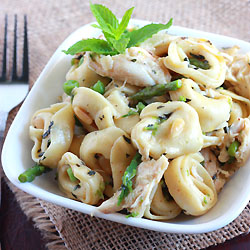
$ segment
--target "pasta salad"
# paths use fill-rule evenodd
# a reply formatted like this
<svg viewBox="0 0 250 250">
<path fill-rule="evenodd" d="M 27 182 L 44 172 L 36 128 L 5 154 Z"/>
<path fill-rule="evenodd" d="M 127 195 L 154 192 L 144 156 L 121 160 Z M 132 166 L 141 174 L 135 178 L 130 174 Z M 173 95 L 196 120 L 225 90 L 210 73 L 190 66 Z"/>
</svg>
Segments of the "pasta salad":
<svg viewBox="0 0 250 250">
<path fill-rule="evenodd" d="M 198 216 L 206 213 L 216 204 L 219 193 L 225 184 L 238 168 L 242 167 L 248 158 L 250 151 L 250 54 L 241 54 L 238 47 L 219 49 L 210 41 L 203 38 L 181 37 L 169 34 L 166 30 L 172 25 L 172 18 L 167 24 L 150 24 L 143 27 L 127 27 L 134 8 L 127 10 L 120 22 L 108 8 L 97 4 L 90 4 L 91 9 L 98 22 L 94 27 L 101 29 L 103 34 L 98 38 L 82 39 L 64 52 L 73 56 L 66 80 L 62 87 L 64 92 L 58 102 L 46 108 L 36 111 L 31 119 L 29 131 L 30 138 L 34 143 L 31 154 L 36 165 L 18 176 L 21 182 L 32 181 L 37 176 L 52 169 L 56 169 L 59 188 L 67 197 L 88 204 L 97 206 L 98 210 L 104 213 L 111 213 L 124 210 L 128 217 L 143 217 L 154 220 L 167 220 L 175 218 L 182 212 L 188 215 Z"/>
</svg>

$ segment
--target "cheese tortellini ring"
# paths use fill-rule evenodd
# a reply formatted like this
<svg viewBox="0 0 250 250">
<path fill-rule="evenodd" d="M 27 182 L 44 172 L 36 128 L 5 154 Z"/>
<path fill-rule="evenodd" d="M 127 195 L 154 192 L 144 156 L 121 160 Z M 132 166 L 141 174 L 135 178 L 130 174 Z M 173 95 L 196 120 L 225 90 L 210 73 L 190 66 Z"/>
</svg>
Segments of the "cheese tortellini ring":
<svg viewBox="0 0 250 250">
<path fill-rule="evenodd" d="M 93 90 L 89 88 L 84 87 L 74 88 L 74 94 L 73 92 L 74 97 L 72 103 L 73 109 L 76 115 L 80 120 L 82 122 L 87 125 L 90 125 L 91 119 L 94 120 L 95 123 L 98 128 L 99 129 L 103 129 L 109 127 L 114 126 L 113 116 L 117 115 L 115 110 L 108 100 L 100 94 Z M 82 116 L 81 113 L 85 113 Z"/>
<path fill-rule="evenodd" d="M 71 144 L 73 136 L 75 121 L 72 107 L 70 103 L 59 103 L 51 105 L 49 108 L 47 108 L 36 111 L 31 120 L 31 124 L 29 130 L 30 138 L 34 141 L 34 145 L 31 152 L 33 161 L 51 168 L 56 168 L 59 161 L 64 153 L 67 152 Z"/>
<path fill-rule="evenodd" d="M 192 38 L 178 38 L 171 42 L 168 48 L 168 56 L 162 59 L 166 67 L 178 73 L 190 78 L 199 83 L 205 86 L 214 88 L 218 87 L 224 83 L 225 79 L 226 69 L 226 65 L 223 57 L 218 50 L 218 49 L 213 46 L 210 41 L 204 39 Z M 190 56 L 190 53 L 201 57 L 209 63 L 210 69 L 202 69 L 190 64 L 189 60 Z"/>
<path fill-rule="evenodd" d="M 104 162 L 103 156 L 109 163 L 111 149 L 116 140 L 121 136 L 123 136 L 127 138 L 125 132 L 122 130 L 116 127 L 110 127 L 105 129 L 93 132 L 90 133 L 86 135 L 82 142 L 80 149 L 80 153 L 81 159 L 83 159 L 86 164 L 92 169 L 99 170 L 103 169 L 107 174 L 111 175 L 111 171 L 110 164 L 105 164 L 108 162 L 106 161 Z M 100 165 L 100 161 L 102 161 L 102 165 Z"/>
<path fill-rule="evenodd" d="M 163 56 L 167 54 L 168 52 L 169 43 L 179 37 L 171 35 L 170 35 L 163 31 L 164 32 L 159 32 L 156 34 L 155 34 L 150 38 L 141 43 L 140 46 L 141 47 L 149 51 L 155 55 L 158 56 Z"/>
<path fill-rule="evenodd" d="M 189 105 L 183 102 L 173 101 L 174 102 L 162 103 L 153 103 L 145 107 L 140 114 L 141 121 L 135 125 L 135 126 L 132 130 L 131 137 L 134 144 L 139 150 L 140 154 L 146 159 L 148 159 L 149 155 L 157 159 L 163 154 L 168 158 L 174 158 L 181 155 L 198 152 L 202 148 L 203 140 L 201 128 L 199 122 L 199 118 L 196 111 Z M 156 130 L 150 130 L 154 128 L 156 126 Z M 158 119 L 162 119 L 160 123 Z"/>
<path fill-rule="evenodd" d="M 168 196 L 170 197 L 165 197 L 163 193 L 162 186 L 161 182 L 160 182 L 155 193 L 149 209 L 145 211 L 144 216 L 147 218 L 155 220 L 167 220 L 172 219 L 179 215 L 180 214 L 182 210 L 176 203 L 170 195 Z"/>
<path fill-rule="evenodd" d="M 93 205 L 97 204 L 99 200 L 103 198 L 103 193 L 105 185 L 102 176 L 98 173 L 92 170 L 85 165 L 78 157 L 71 153 L 67 151 L 63 156 L 58 165 L 58 181 L 59 187 L 69 198 L 78 200 L 84 203 L 88 204 Z M 68 167 L 71 167 L 73 174 L 77 179 L 77 182 L 72 182 L 69 177 L 67 171 Z"/>
<path fill-rule="evenodd" d="M 164 174 L 164 177 L 170 193 L 178 205 L 184 210 L 186 214 L 197 216 L 201 215 L 205 213 L 214 206 L 217 201 L 217 195 L 213 181 L 211 177 L 204 167 L 199 163 L 204 160 L 203 156 L 199 152 L 194 154 L 184 155 L 176 158 L 170 163 L 168 168 Z"/>
<path fill-rule="evenodd" d="M 232 102 L 231 97 L 219 94 L 213 98 L 208 97 L 203 95 L 195 90 L 196 83 L 189 79 L 182 79 L 182 87 L 176 91 L 171 91 L 170 94 L 171 99 L 177 101 L 182 96 L 188 99 L 187 103 L 195 109 L 199 116 L 200 125 L 203 132 L 209 132 L 226 126 L 228 121 L 230 117 L 231 104 Z"/>
<path fill-rule="evenodd" d="M 79 67 L 79 63 L 73 65 L 70 69 L 66 75 L 66 80 L 75 80 L 79 82 L 81 88 L 82 87 L 90 87 L 94 85 L 98 80 L 102 81 L 105 85 L 106 84 L 111 80 L 108 78 L 106 78 L 99 75 L 94 71 L 89 68 L 88 65 L 86 57 L 86 55 L 83 55 L 82 59 L 80 59 L 84 61 L 82 63 Z"/>
</svg>

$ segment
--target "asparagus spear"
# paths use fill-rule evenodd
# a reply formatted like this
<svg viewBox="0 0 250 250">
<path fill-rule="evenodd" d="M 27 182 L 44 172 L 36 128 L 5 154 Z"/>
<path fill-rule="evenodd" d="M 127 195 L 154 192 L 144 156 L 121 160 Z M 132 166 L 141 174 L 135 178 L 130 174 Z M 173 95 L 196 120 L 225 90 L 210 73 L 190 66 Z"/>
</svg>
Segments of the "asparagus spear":
<svg viewBox="0 0 250 250">
<path fill-rule="evenodd" d="M 180 79 L 164 84 L 160 84 L 152 86 L 147 87 L 138 92 L 130 97 L 131 99 L 140 100 L 144 100 L 149 99 L 155 96 L 159 96 L 163 95 L 168 91 L 174 91 L 178 89 L 182 86 L 182 83 Z"/>
<path fill-rule="evenodd" d="M 132 180 L 135 176 L 137 171 L 137 166 L 140 164 L 141 160 L 141 155 L 137 152 L 130 164 L 125 171 L 123 176 L 122 179 L 123 183 L 121 187 L 121 193 L 118 198 L 118 202 L 117 205 L 119 206 L 124 198 L 130 193 L 128 192 L 132 192 Z"/>
<path fill-rule="evenodd" d="M 205 70 L 210 69 L 210 67 L 211 67 L 209 63 L 205 58 L 203 55 L 198 55 L 191 53 L 190 54 L 189 62 L 192 66 L 193 65 L 197 67 Z"/>
<path fill-rule="evenodd" d="M 210 69 L 210 66 L 207 60 L 202 61 L 195 58 L 189 58 L 189 60 L 190 64 L 191 64 L 199 68 L 206 70 Z"/>
<path fill-rule="evenodd" d="M 42 174 L 47 172 L 51 170 L 50 168 L 40 165 L 36 165 L 31 168 L 30 168 L 21 174 L 20 174 L 18 178 L 20 182 L 24 183 L 27 182 L 32 182 L 35 178 L 36 176 L 40 176 Z"/>
</svg>

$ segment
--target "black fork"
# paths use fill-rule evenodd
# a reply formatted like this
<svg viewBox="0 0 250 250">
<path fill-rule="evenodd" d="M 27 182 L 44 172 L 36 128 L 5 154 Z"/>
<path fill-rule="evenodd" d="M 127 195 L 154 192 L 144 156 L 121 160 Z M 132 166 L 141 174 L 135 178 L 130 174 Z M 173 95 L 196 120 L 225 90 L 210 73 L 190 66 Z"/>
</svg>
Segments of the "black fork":
<svg viewBox="0 0 250 250">
<path fill-rule="evenodd" d="M 6 14 L 5 18 L 4 33 L 4 43 L 3 54 L 2 69 L 2 73 L 0 77 L 0 157 L 1 153 L 2 145 L 6 123 L 9 111 L 11 110 L 23 101 L 28 92 L 29 87 L 28 83 L 29 77 L 29 71 L 28 48 L 27 23 L 27 18 L 25 14 L 24 19 L 24 35 L 23 54 L 22 71 L 22 75 L 19 77 L 17 73 L 17 15 L 15 15 L 14 20 L 14 38 L 13 61 L 11 77 L 8 81 L 7 76 L 7 42 L 8 18 Z M 1 168 L 0 170 L 0 206 L 1 204 Z M 0 247 L 1 250 L 1 244 Z"/>
<path fill-rule="evenodd" d="M 13 57 L 13 61 L 11 78 L 11 82 L 15 82 L 15 83 L 19 82 L 23 82 L 28 83 L 29 77 L 29 67 L 28 48 L 28 44 L 27 23 L 27 17 L 28 16 L 24 15 L 24 33 L 23 52 L 22 73 L 23 74 L 19 77 L 17 74 L 17 15 L 15 15 L 14 26 L 14 38 Z M 6 14 L 5 16 L 4 38 L 3 58 L 2 67 L 2 74 L 0 77 L 0 84 L 7 81 L 7 33 L 8 21 L 8 17 Z"/>
</svg>

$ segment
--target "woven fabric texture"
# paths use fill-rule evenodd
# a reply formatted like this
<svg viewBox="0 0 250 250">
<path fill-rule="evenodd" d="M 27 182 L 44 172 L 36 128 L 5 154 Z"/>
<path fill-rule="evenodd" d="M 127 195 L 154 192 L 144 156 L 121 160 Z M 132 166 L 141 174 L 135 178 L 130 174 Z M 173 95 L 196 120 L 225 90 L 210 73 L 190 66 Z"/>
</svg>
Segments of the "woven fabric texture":
<svg viewBox="0 0 250 250">
<path fill-rule="evenodd" d="M 177 234 L 166 234 L 127 226 L 82 214 L 38 199 L 23 192 L 9 183 L 10 187 L 16 195 L 18 201 L 25 213 L 32 218 L 36 225 L 43 233 L 48 242 L 48 249 L 159 249 L 200 249 L 226 241 L 244 233 L 248 233 L 250 222 L 250 203 L 235 221 L 223 228 L 211 233 L 193 235 Z M 30 66 L 30 82 L 32 86 L 53 53 L 60 44 L 68 35 L 79 27 L 94 20 L 89 7 L 89 1 L 85 0 L 45 0 L 41 1 L 31 0 L 0 0 L 0 28 L 3 32 L 4 21 L 4 15 L 8 13 L 9 21 L 8 32 L 12 38 L 14 14 L 18 15 L 19 38 L 22 37 L 22 30 L 23 14 L 27 14 L 28 22 Z M 169 0 L 129 0 L 125 1 L 117 0 L 101 0 L 92 2 L 106 4 L 119 18 L 130 6 L 135 6 L 133 18 L 167 23 L 170 17 L 174 17 L 174 25 L 186 27 L 234 37 L 250 42 L 250 1 L 244 0 L 229 1 L 225 0 L 177 0 L 173 1 Z M 7 126 L 7 130 L 18 111 L 18 106 L 10 113 Z M 8 40 L 8 53 L 11 54 L 12 48 L 12 41 Z M 0 36 L 0 50 L 2 52 L 3 37 Z"/>
</svg>

